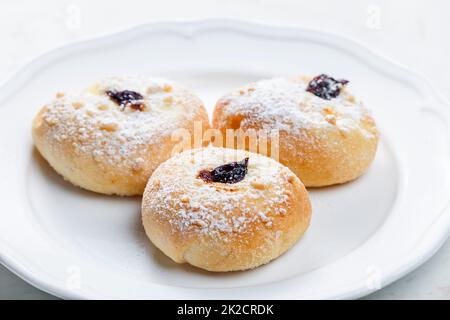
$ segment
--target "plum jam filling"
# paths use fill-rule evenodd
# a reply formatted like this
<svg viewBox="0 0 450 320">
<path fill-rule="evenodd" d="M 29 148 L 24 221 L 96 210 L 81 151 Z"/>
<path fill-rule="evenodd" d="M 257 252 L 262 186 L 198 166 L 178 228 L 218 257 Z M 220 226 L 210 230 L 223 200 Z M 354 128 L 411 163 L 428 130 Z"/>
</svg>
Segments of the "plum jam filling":
<svg viewBox="0 0 450 320">
<path fill-rule="evenodd" d="M 307 91 L 321 98 L 326 100 L 330 100 L 333 98 L 337 97 L 340 93 L 341 88 L 346 85 L 350 81 L 343 79 L 339 79 L 337 80 L 325 74 L 322 74 L 315 77 L 310 81 L 306 90 Z"/>
<path fill-rule="evenodd" d="M 109 90 L 105 92 L 110 98 L 113 101 L 118 104 L 121 108 L 129 107 L 135 110 L 143 111 L 144 107 L 143 103 L 142 102 L 143 96 L 140 94 L 136 92 L 127 90 L 121 91 L 113 91 Z"/>
<path fill-rule="evenodd" d="M 217 167 L 212 170 L 201 170 L 197 176 L 206 182 L 218 182 L 222 183 L 233 184 L 242 181 L 245 177 L 248 171 L 248 162 L 249 158 L 246 158 L 241 161 L 237 162 L 233 162 Z"/>
</svg>

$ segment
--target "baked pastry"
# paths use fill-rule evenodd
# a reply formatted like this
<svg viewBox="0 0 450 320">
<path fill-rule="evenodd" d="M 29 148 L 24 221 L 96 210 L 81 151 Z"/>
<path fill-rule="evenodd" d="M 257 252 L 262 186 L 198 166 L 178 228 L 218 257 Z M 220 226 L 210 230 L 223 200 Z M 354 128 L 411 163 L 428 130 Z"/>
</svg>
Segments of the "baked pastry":
<svg viewBox="0 0 450 320">
<path fill-rule="evenodd" d="M 194 123 L 204 130 L 209 128 L 208 116 L 200 99 L 190 92 L 165 79 L 140 76 L 131 77 L 115 77 L 101 81 L 82 93 L 76 94 L 58 94 L 55 100 L 42 108 L 33 121 L 32 132 L 35 145 L 41 154 L 59 174 L 72 183 L 85 189 L 105 194 L 130 195 L 141 195 L 150 176 L 157 166 L 169 158 L 173 150 L 180 142 L 171 135 L 178 130 L 186 130 L 187 134 L 193 134 Z"/>
<path fill-rule="evenodd" d="M 300 76 L 289 78 L 275 78 L 256 82 L 226 95 L 218 101 L 213 116 L 213 127 L 219 129 L 224 134 L 227 129 L 255 130 L 257 132 L 277 131 L 277 141 L 269 137 L 270 150 L 278 150 L 277 154 L 268 154 L 291 169 L 307 187 L 317 187 L 343 183 L 355 179 L 364 173 L 371 163 L 376 153 L 378 141 L 378 132 L 374 121 L 367 109 L 346 88 L 348 81 L 335 79 L 323 74 L 313 78 Z M 248 144 L 238 144 L 234 140 L 234 145 L 228 146 L 249 149 Z M 278 142 L 278 148 L 272 147 Z"/>
<path fill-rule="evenodd" d="M 251 269 L 266 263 L 276 258 L 293 246 L 306 230 L 310 222 L 311 206 L 307 192 L 302 183 L 288 168 L 270 158 L 241 150 L 209 147 L 190 150 L 176 155 L 159 166 L 150 178 L 144 193 L 142 207 L 142 218 L 146 233 L 155 246 L 177 263 L 186 263 L 211 271 L 229 271 Z"/>
</svg>

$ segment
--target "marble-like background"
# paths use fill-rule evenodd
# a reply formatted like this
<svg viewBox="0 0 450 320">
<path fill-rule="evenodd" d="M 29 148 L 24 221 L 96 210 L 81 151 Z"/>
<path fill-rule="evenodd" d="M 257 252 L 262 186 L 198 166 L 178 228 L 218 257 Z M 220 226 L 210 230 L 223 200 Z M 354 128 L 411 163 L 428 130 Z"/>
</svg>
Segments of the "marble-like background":
<svg viewBox="0 0 450 320">
<path fill-rule="evenodd" d="M 212 18 L 233 18 L 278 25 L 301 26 L 332 31 L 352 37 L 383 54 L 426 75 L 450 99 L 450 43 L 448 39 L 450 2 L 443 0 L 426 1 L 396 0 L 346 0 L 342 1 L 322 0 L 202 0 L 176 1 L 172 0 L 156 1 L 129 0 L 125 1 L 99 0 L 2 0 L 0 4 L 0 82 L 7 80 L 17 69 L 36 56 L 50 49 L 72 41 L 125 29 L 132 26 L 152 21 L 185 20 Z M 428 262 L 407 276 L 366 298 L 370 299 L 450 299 L 450 239 Z M 0 299 L 50 299 L 55 298 L 25 283 L 6 269 L 0 266 Z"/>
</svg>

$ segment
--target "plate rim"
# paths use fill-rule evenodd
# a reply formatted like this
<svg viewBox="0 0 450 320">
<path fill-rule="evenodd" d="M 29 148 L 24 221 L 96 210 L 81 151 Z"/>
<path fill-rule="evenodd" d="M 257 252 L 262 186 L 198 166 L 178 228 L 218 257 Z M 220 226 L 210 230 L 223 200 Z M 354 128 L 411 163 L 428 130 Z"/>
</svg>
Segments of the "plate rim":
<svg viewBox="0 0 450 320">
<path fill-rule="evenodd" d="M 333 39 L 332 43 L 339 46 L 349 45 L 352 49 L 356 49 L 371 57 L 375 62 L 390 65 L 403 74 L 403 78 L 409 78 L 409 82 L 424 84 L 433 97 L 450 112 L 450 102 L 431 82 L 427 77 L 392 60 L 352 38 L 324 30 L 289 26 L 270 25 L 232 19 L 201 19 L 203 20 L 183 21 L 152 22 L 128 28 L 121 31 L 90 37 L 77 41 L 73 41 L 43 53 L 21 67 L 0 85 L 0 101 L 4 101 L 42 67 L 55 59 L 72 53 L 82 47 L 93 45 L 100 41 L 113 42 L 117 39 L 136 36 L 141 33 L 160 30 L 172 30 L 177 33 L 190 37 L 205 31 L 220 28 L 240 32 L 258 34 L 268 34 L 275 37 L 284 33 L 293 35 L 296 31 L 302 33 L 309 32 L 322 38 Z M 450 217 L 449 198 L 447 203 L 438 216 L 424 234 L 421 249 L 402 260 L 401 265 L 385 277 L 381 287 L 384 287 L 412 271 L 429 259 L 443 244 L 450 235 Z M 38 274 L 28 271 L 26 267 L 14 258 L 15 254 L 8 247 L 7 243 L 0 241 L 0 263 L 23 280 L 43 291 L 63 299 L 80 299 L 93 298 L 97 295 L 91 291 L 88 295 L 75 292 L 54 283 L 50 280 L 45 281 Z M 332 299 L 346 299 L 362 297 L 377 290 L 355 284 L 344 292 L 327 298 Z"/>
</svg>

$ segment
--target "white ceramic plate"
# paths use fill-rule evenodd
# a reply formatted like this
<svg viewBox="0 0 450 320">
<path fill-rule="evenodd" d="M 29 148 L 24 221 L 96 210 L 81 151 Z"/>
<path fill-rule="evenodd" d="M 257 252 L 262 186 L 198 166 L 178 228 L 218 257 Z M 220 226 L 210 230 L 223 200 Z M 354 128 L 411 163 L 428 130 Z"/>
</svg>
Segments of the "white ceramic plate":
<svg viewBox="0 0 450 320">
<path fill-rule="evenodd" d="M 447 208 L 450 194 L 449 176 L 450 154 L 449 128 L 450 107 L 425 79 L 377 55 L 355 42 L 330 34 L 309 30 L 267 27 L 232 21 L 206 21 L 202 22 L 151 24 L 113 35 L 74 44 L 48 53 L 31 63 L 0 89 L 0 138 L 2 150 L 0 161 L 0 190 L 2 197 L 0 216 L 0 261 L 24 279 L 43 290 L 64 298 L 239 298 L 271 299 L 294 298 L 352 298 L 364 295 L 395 280 L 416 267 L 432 255 L 449 235 L 450 212 Z M 354 182 L 335 187 L 310 190 L 313 206 L 312 224 L 304 238 L 282 257 L 267 265 L 251 271 L 219 274 L 205 272 L 189 266 L 175 264 L 156 249 L 146 238 L 140 223 L 140 199 L 102 196 L 75 188 L 58 176 L 33 149 L 30 133 L 31 120 L 38 109 L 58 91 L 80 90 L 97 79 L 112 75 L 141 73 L 166 76 L 184 84 L 199 94 L 210 110 L 222 94 L 244 83 L 272 76 L 299 73 L 314 75 L 322 72 L 349 79 L 351 87 L 373 112 L 382 134 L 378 154 L 368 173 Z"/>
</svg>

